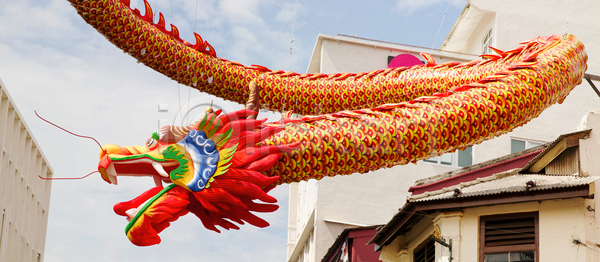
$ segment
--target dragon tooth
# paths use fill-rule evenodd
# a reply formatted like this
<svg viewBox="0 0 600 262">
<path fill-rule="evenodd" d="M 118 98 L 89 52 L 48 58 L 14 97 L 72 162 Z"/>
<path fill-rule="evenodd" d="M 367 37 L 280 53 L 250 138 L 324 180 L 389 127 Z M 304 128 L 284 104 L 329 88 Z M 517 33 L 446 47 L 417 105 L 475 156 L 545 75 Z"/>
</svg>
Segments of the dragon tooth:
<svg viewBox="0 0 600 262">
<path fill-rule="evenodd" d="M 111 184 L 117 185 L 118 184 L 117 177 L 117 173 L 113 164 L 111 163 L 107 169 L 106 170 L 107 175 L 109 180 Z"/>
<path fill-rule="evenodd" d="M 167 172 L 166 172 L 161 164 L 157 162 L 152 162 L 152 165 L 157 172 L 158 172 L 160 176 L 168 178 L 169 176 Z"/>
<path fill-rule="evenodd" d="M 209 84 L 213 82 L 214 77 L 213 76 L 209 76 L 207 80 Z"/>
<path fill-rule="evenodd" d="M 127 210 L 125 213 L 128 215 L 127 220 L 128 221 L 129 221 L 133 218 L 135 217 L 135 216 L 138 212 L 138 208 L 134 208 Z"/>
</svg>

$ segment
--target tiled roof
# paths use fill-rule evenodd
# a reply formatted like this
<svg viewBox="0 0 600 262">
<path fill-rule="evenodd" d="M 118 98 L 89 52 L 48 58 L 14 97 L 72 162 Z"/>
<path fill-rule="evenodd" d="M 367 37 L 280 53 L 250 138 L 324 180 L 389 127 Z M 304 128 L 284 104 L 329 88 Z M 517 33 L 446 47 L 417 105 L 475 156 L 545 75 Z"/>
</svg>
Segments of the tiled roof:
<svg viewBox="0 0 600 262">
<path fill-rule="evenodd" d="M 589 184 L 600 178 L 597 176 L 580 176 L 577 174 L 570 176 L 558 176 L 534 174 L 517 174 L 517 169 L 512 170 L 500 173 L 487 177 L 477 179 L 473 181 L 465 182 L 455 186 L 449 187 L 434 191 L 408 197 L 408 202 L 421 202 L 446 199 L 455 199 L 509 193 L 513 193 L 575 187 Z M 536 185 L 530 188 L 526 187 L 526 182 L 534 180 Z M 458 186 L 460 189 L 460 193 L 455 195 L 454 191 Z"/>
</svg>

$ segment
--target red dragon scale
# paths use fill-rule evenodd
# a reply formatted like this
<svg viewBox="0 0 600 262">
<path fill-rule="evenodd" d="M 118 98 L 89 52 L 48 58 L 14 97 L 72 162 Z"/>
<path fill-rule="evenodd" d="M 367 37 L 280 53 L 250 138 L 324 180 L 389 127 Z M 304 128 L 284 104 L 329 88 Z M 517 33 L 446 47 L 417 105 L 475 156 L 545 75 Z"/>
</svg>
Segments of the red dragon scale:
<svg viewBox="0 0 600 262">
<path fill-rule="evenodd" d="M 573 88 L 580 83 L 587 67 L 587 58 L 583 44 L 572 35 L 541 37 L 522 43 L 521 47 L 506 51 L 494 49 L 498 55 L 487 55 L 488 60 L 437 65 L 430 58 L 426 65 L 353 74 L 326 74 L 304 75 L 291 72 L 273 71 L 261 66 L 248 67 L 216 57 L 213 48 L 198 35 L 194 45 L 180 39 L 176 27 L 166 28 L 161 14 L 157 24 L 153 24 L 150 8 L 146 2 L 146 15 L 130 8 L 127 0 L 81 1 L 70 0 L 83 18 L 116 45 L 150 67 L 180 82 L 221 97 L 241 103 L 247 101 L 250 82 L 254 81 L 259 86 L 261 103 L 275 110 L 287 108 L 308 116 L 318 105 L 322 114 L 272 123 L 252 119 L 256 112 L 244 110 L 223 114 L 219 112 L 207 113 L 202 120 L 185 127 L 166 126 L 154 133 L 144 146 L 123 147 L 106 144 L 101 151 L 98 169 L 107 182 L 116 184 L 118 176 L 152 176 L 158 186 L 132 200 L 115 205 L 115 212 L 131 220 L 126 229 L 127 236 L 135 245 L 152 245 L 160 242 L 159 233 L 180 217 L 190 212 L 197 216 L 207 229 L 220 232 L 220 228 L 230 230 L 246 223 L 259 227 L 269 226 L 267 222 L 256 216 L 253 212 L 274 212 L 276 199 L 268 195 L 269 190 L 279 184 L 369 171 L 409 163 L 465 148 L 508 132 L 526 123 L 551 105 L 562 102 Z M 284 95 L 298 101 L 286 106 L 281 102 Z M 172 183 L 163 188 L 162 182 Z"/>
</svg>

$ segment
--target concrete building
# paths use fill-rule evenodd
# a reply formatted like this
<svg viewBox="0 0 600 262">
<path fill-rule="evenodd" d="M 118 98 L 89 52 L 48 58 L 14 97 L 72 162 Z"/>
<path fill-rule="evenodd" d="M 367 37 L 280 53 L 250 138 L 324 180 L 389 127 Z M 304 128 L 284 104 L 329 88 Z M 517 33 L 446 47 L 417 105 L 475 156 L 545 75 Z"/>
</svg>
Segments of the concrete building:
<svg viewBox="0 0 600 262">
<path fill-rule="evenodd" d="M 600 110 L 595 110 L 586 115 L 580 126 L 580 131 L 562 135 L 552 142 L 544 145 L 542 150 L 535 148 L 535 157 L 522 167 L 491 175 L 482 173 L 484 167 L 460 173 L 428 179 L 424 185 L 430 187 L 422 193 L 410 196 L 406 204 L 371 240 L 377 250 L 381 250 L 380 261 L 444 261 L 448 260 L 465 262 L 494 261 L 600 261 L 598 253 L 599 221 L 595 213 L 600 200 L 595 194 L 599 190 L 600 166 L 596 161 L 600 148 Z M 468 172 L 481 174 L 477 178 L 442 188 L 438 188 L 440 181 L 457 180 L 466 175 L 473 176 Z M 499 160 L 503 162 L 512 161 L 526 155 L 517 153 L 515 157 Z"/>
<path fill-rule="evenodd" d="M 51 186 L 51 182 L 42 180 L 37 176 L 46 177 L 51 177 L 53 172 L 37 143 L 3 84 L 0 80 L 0 212 L 0 261 L 43 261 L 47 226 Z"/>
<path fill-rule="evenodd" d="M 396 167 L 360 175 L 341 176 L 291 185 L 288 228 L 288 261 L 320 261 L 338 236 L 347 228 L 376 225 L 387 223 L 399 207 L 403 206 L 408 195 L 408 189 L 416 180 L 486 161 L 551 141 L 560 135 L 574 131 L 580 117 L 600 104 L 600 99 L 585 80 L 580 86 L 576 87 L 562 104 L 552 106 L 531 122 L 507 134 L 474 146 L 466 152 L 457 152 L 409 165 Z M 594 14 L 582 10 L 600 10 L 600 2 L 582 1 L 575 4 L 563 1 L 510 1 L 470 0 L 439 51 L 410 46 L 397 45 L 353 37 L 319 35 L 307 73 L 360 72 L 387 68 L 388 57 L 408 53 L 418 56 L 419 52 L 431 53 L 438 64 L 450 61 L 476 60 L 478 55 L 491 52 L 487 45 L 506 50 L 517 47 L 518 43 L 542 35 L 562 34 L 567 32 L 576 36 L 585 44 L 589 57 L 587 73 L 600 75 L 600 62 L 593 57 L 600 57 L 600 35 L 598 26 L 590 23 L 594 18 Z"/>
</svg>

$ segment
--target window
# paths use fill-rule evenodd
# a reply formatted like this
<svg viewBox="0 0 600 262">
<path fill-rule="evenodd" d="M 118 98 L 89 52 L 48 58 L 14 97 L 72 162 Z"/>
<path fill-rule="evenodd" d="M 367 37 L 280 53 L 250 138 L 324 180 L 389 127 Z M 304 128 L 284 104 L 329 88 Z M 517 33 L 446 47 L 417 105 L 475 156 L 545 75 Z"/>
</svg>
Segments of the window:
<svg viewBox="0 0 600 262">
<path fill-rule="evenodd" d="M 523 139 L 511 139 L 511 153 L 515 153 L 523 150 L 538 146 L 543 144 L 543 142 L 532 141 Z"/>
<path fill-rule="evenodd" d="M 534 262 L 535 260 L 535 252 L 531 251 L 528 251 L 524 252 L 509 252 L 503 253 L 489 254 L 485 255 L 485 262 L 530 262 L 528 261 Z"/>
<path fill-rule="evenodd" d="M 493 46 L 493 42 L 492 29 L 490 29 L 484 37 L 483 40 L 483 54 L 491 54 L 492 52 L 492 51 L 489 47 L 489 46 Z"/>
<path fill-rule="evenodd" d="M 434 240 L 429 239 L 416 248 L 413 254 L 413 261 L 416 262 L 434 262 L 435 260 L 435 244 Z"/>
<path fill-rule="evenodd" d="M 447 153 L 443 155 L 434 157 L 424 160 L 425 162 L 458 167 L 464 167 L 472 165 L 473 154 L 472 153 L 473 150 L 472 147 L 468 147 L 463 150 L 458 150 L 451 153 Z"/>
<path fill-rule="evenodd" d="M 480 246 L 480 262 L 533 262 L 538 261 L 538 236 L 539 234 L 538 229 L 538 212 L 531 212 L 529 213 L 521 213 L 500 215 L 488 216 L 482 216 L 480 219 L 480 236 L 479 240 Z"/>
</svg>

